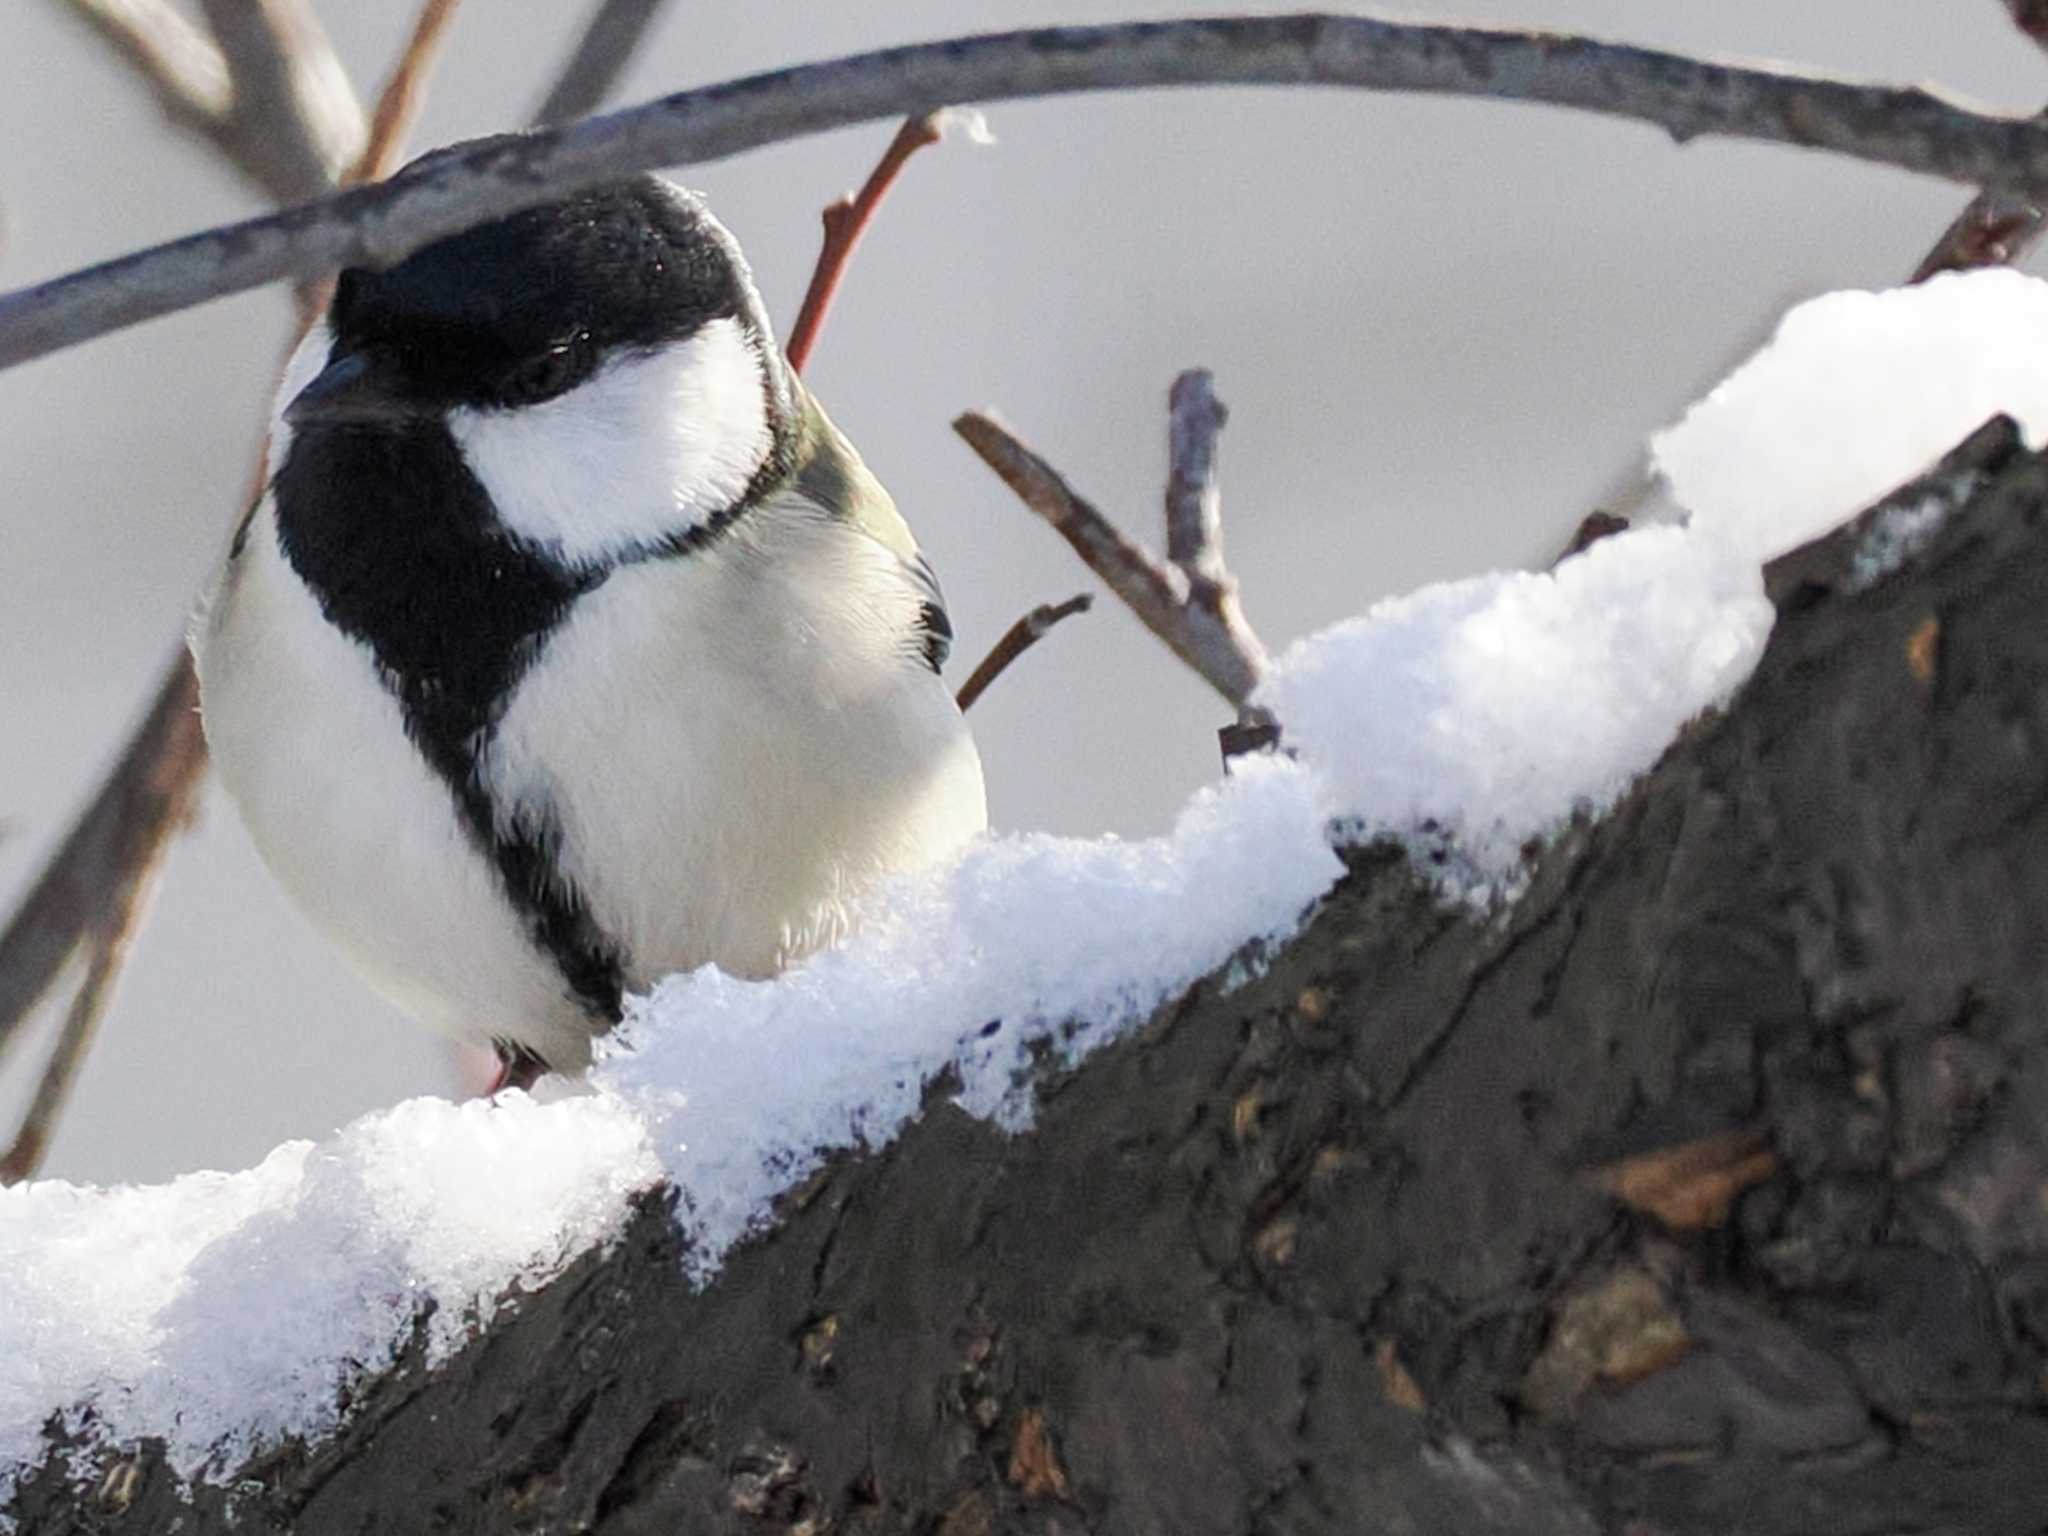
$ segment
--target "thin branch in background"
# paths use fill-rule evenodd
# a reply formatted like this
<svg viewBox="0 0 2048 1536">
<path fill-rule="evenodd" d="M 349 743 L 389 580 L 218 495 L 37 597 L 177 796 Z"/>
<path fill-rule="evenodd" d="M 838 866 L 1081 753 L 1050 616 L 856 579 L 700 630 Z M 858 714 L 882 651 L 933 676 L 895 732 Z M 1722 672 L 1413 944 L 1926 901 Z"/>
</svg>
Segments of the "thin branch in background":
<svg viewBox="0 0 2048 1536">
<path fill-rule="evenodd" d="M 531 121 L 538 127 L 577 120 L 595 112 L 612 92 L 665 4 L 665 0 L 600 0 L 575 49 Z"/>
<path fill-rule="evenodd" d="M 95 32 L 151 90 L 169 121 L 216 144 L 229 110 L 230 88 L 225 58 L 206 34 L 164 0 L 66 0 L 66 9 Z"/>
<path fill-rule="evenodd" d="M 113 999 L 120 974 L 151 903 L 176 827 L 169 826 L 150 852 L 127 871 L 113 904 L 89 937 L 86 973 L 72 1001 L 59 1037 L 11 1145 L 0 1156 L 0 1186 L 14 1185 L 32 1176 L 40 1166 L 79 1071 Z"/>
<path fill-rule="evenodd" d="M 424 106 L 425 87 L 461 0 L 424 0 L 412 30 L 376 102 L 368 134 L 358 158 L 341 173 L 342 186 L 366 185 L 387 178 L 401 163 L 408 140 Z M 333 292 L 333 274 L 324 274 L 318 278 L 300 283 L 294 292 L 298 321 L 293 348 L 326 309 Z"/>
<path fill-rule="evenodd" d="M 1092 607 L 1093 594 L 1081 593 L 1060 603 L 1039 605 L 1015 622 L 977 666 L 956 694 L 956 706 L 964 712 L 971 708 L 993 682 L 1019 657 L 1033 646 L 1059 623 Z"/>
<path fill-rule="evenodd" d="M 1924 89 L 1888 87 L 1707 60 L 1549 32 L 1498 30 L 1317 14 L 1213 18 L 1030 30 L 921 44 L 762 74 L 669 97 L 635 109 L 468 149 L 385 183 L 345 191 L 312 206 L 193 235 L 0 297 L 0 368 L 269 281 L 308 278 L 347 266 L 387 267 L 434 240 L 630 172 L 714 160 L 768 144 L 948 102 L 975 103 L 1119 88 L 1179 85 L 1311 84 L 1531 101 L 1653 123 L 1681 140 L 1712 134 L 1815 148 L 1980 186 L 1994 183 L 2048 196 L 2048 126 L 2025 117 L 1980 113 Z"/>
<path fill-rule="evenodd" d="M 358 153 L 364 132 L 360 108 L 336 54 L 305 0 L 206 0 L 210 37 L 163 0 L 65 0 L 66 8 L 98 34 L 151 89 L 169 122 L 209 143 L 229 165 L 274 203 L 287 204 L 314 198 L 334 188 L 338 171 Z"/>
<path fill-rule="evenodd" d="M 784 351 L 793 369 L 803 372 L 854 252 L 885 197 L 917 150 L 940 142 L 949 109 L 942 109 L 906 118 L 858 193 L 837 198 L 822 210 L 824 236 L 819 256 Z M 983 140 L 986 129 L 970 125 L 970 135 Z"/>
<path fill-rule="evenodd" d="M 309 198 L 333 188 L 344 169 L 358 157 L 366 132 L 358 96 L 309 0 L 201 0 L 203 12 L 226 61 L 230 84 L 229 116 L 242 156 L 256 162 L 265 185 L 280 194 L 279 202 Z"/>
<path fill-rule="evenodd" d="M 1069 486 L 1053 467 L 988 414 L 968 411 L 953 421 L 954 429 L 1022 501 L 1061 534 L 1078 555 L 1160 640 L 1239 711 L 1241 722 L 1270 720 L 1250 700 L 1265 671 L 1265 651 L 1246 625 L 1224 623 L 1216 612 L 1192 600 L 1191 582 L 1179 568 L 1162 563 L 1127 537 Z"/>
<path fill-rule="evenodd" d="M 29 1110 L 0 1166 L 0 1184 L 16 1183 L 37 1169 L 74 1077 L 114 991 L 120 969 L 145 914 L 171 843 L 195 810 L 205 762 L 195 678 L 181 650 L 142 724 L 98 793 L 78 819 L 0 935 L 0 1054 L 72 960 L 83 952 L 87 970 Z"/>
<path fill-rule="evenodd" d="M 406 144 L 424 106 L 425 85 L 461 0 L 424 0 L 407 43 L 379 95 L 360 156 L 341 174 L 342 185 L 351 186 L 379 181 L 394 173 L 402 159 Z"/>
</svg>

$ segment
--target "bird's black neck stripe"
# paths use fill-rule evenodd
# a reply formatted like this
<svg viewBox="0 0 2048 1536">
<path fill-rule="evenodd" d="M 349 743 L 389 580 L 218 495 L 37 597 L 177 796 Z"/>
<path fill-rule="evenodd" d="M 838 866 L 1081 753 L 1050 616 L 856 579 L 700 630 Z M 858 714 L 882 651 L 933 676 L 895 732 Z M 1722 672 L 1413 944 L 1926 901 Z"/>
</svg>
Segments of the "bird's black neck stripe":
<svg viewBox="0 0 2048 1536">
<path fill-rule="evenodd" d="M 489 857 L 536 944 L 554 960 L 579 1003 L 608 1020 L 618 1018 L 625 988 L 621 947 L 599 929 L 583 896 L 558 868 L 559 830 L 544 812 L 500 816 L 479 765 L 511 692 L 578 598 L 604 582 L 606 572 L 572 570 L 547 560 L 506 535 L 450 433 L 437 421 L 402 430 L 329 428 L 296 435 L 273 486 L 283 556 L 314 593 L 329 623 L 371 648 L 421 753 L 449 788 L 467 830 Z"/>
</svg>

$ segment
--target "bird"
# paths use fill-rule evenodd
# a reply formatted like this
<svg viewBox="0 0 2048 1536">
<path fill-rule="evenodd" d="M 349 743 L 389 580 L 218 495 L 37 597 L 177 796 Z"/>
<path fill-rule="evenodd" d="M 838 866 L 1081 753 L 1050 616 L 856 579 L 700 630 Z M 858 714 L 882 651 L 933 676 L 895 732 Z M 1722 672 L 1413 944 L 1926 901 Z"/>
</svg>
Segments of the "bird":
<svg viewBox="0 0 2048 1536">
<path fill-rule="evenodd" d="M 206 737 L 218 775 L 276 881 L 371 986 L 430 1028 L 496 1052 L 494 1091 L 584 1069 L 631 996 L 668 974 L 712 964 L 737 977 L 764 978 L 846 935 L 879 880 L 941 860 L 987 827 L 983 773 L 974 742 L 940 675 L 953 635 L 939 584 L 893 500 L 781 354 L 741 248 L 695 193 L 655 173 L 622 177 L 436 241 L 385 269 L 348 268 L 286 367 L 271 425 L 262 487 L 189 627 Z"/>
</svg>

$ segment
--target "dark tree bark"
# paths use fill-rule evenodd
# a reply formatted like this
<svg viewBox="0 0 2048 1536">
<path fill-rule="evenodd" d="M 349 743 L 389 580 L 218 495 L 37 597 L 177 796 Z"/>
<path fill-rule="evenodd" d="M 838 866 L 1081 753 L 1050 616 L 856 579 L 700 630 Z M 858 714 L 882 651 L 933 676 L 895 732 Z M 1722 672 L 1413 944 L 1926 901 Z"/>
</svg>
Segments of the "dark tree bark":
<svg viewBox="0 0 2048 1536">
<path fill-rule="evenodd" d="M 1128 1041 L 1045 1083 L 1038 1129 L 1013 1140 L 933 1099 L 897 1145 L 833 1165 L 701 1295 L 687 1290 L 663 1200 L 650 1197 L 611 1256 L 585 1258 L 435 1373 L 409 1362 L 363 1387 L 345 1432 L 248 1468 L 234 1490 L 180 1491 L 150 1450 L 81 1488 L 50 1464 L 13 1504 L 24 1532 L 292 1529 L 297 1532 L 551 1531 L 1070 1532 L 1910 1532 L 2038 1530 L 2048 1504 L 2048 608 L 2048 466 L 1997 421 L 1904 496 L 1960 508 L 1901 571 L 1858 587 L 1870 518 L 1776 564 L 1769 578 L 1782 617 L 1758 672 L 1727 712 L 1695 723 L 1616 810 L 1551 847 L 1514 911 L 1485 923 L 1436 905 L 1396 850 L 1356 850 L 1347 878 L 1251 984 L 1200 983 Z"/>
</svg>

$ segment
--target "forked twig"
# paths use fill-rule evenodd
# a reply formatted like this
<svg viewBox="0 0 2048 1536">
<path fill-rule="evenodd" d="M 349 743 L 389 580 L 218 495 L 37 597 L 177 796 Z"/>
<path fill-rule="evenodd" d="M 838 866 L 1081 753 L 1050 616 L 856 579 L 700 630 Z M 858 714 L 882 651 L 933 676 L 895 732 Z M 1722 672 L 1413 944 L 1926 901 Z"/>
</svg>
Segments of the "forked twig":
<svg viewBox="0 0 2048 1536">
<path fill-rule="evenodd" d="M 1172 391 L 1171 465 L 1168 495 L 1169 545 L 1176 563 L 1165 565 L 1128 537 L 1068 485 L 1053 467 L 988 414 L 968 411 L 953 421 L 954 429 L 1022 501 L 1061 534 L 1078 555 L 1152 632 L 1238 711 L 1240 725 L 1256 729 L 1271 727 L 1271 717 L 1251 700 L 1268 666 L 1265 649 L 1245 620 L 1221 553 L 1219 508 L 1214 485 L 1214 439 L 1225 414 L 1211 391 L 1206 370 L 1181 374 Z"/>
<path fill-rule="evenodd" d="M 201 8 L 224 57 L 231 86 L 230 119 L 240 136 L 242 151 L 260 165 L 274 167 L 271 184 L 306 188 L 295 197 L 310 197 L 332 188 L 343 170 L 356 158 L 366 135 L 361 102 L 309 0 L 202 0 Z"/>
<path fill-rule="evenodd" d="M 822 210 L 824 237 L 820 252 L 784 352 L 792 368 L 800 374 L 805 368 L 855 248 L 908 161 L 920 149 L 938 142 L 942 136 L 941 112 L 928 112 L 905 119 L 858 193 L 837 198 Z"/>
<path fill-rule="evenodd" d="M 209 143 L 229 165 L 273 201 L 282 204 L 313 198 L 333 188 L 335 172 L 356 154 L 363 137 L 362 115 L 337 56 L 309 10 L 291 0 L 209 0 L 210 35 L 163 0 L 65 0 L 66 8 L 104 40 L 151 90 L 169 122 Z"/>
<path fill-rule="evenodd" d="M 1013 662 L 1063 620 L 1091 609 L 1093 594 L 1082 593 L 1057 604 L 1041 604 L 1015 622 L 977 666 L 956 693 L 956 705 L 963 712 L 969 710 L 988 688 Z"/>
</svg>

